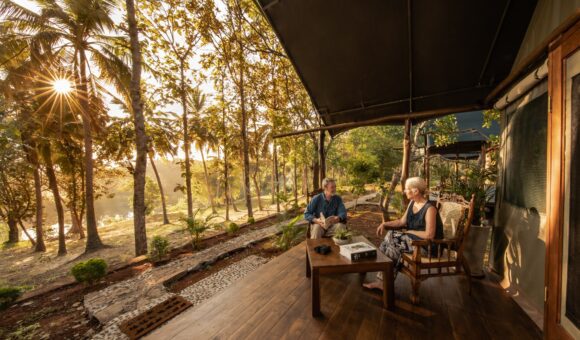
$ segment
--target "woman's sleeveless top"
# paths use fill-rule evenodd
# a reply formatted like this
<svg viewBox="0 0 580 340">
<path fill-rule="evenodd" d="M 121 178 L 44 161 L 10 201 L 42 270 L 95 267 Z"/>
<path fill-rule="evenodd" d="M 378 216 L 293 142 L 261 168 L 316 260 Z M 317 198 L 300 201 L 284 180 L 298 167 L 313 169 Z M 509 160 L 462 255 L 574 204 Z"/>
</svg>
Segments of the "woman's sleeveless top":
<svg viewBox="0 0 580 340">
<path fill-rule="evenodd" d="M 425 218 L 427 211 L 429 207 L 434 206 L 430 201 L 426 202 L 422 208 L 418 212 L 414 213 L 413 211 L 414 201 L 412 201 L 409 206 L 407 213 L 407 229 L 409 230 L 426 231 L 426 222 Z M 436 226 L 435 239 L 443 239 L 443 224 L 440 216 L 438 212 L 436 214 Z"/>
</svg>

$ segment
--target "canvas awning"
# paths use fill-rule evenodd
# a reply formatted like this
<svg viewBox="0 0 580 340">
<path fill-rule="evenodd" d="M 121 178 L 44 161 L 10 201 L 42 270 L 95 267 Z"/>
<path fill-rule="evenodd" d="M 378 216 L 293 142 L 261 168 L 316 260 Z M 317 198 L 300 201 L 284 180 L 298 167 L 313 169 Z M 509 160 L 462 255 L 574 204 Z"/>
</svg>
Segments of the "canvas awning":
<svg viewBox="0 0 580 340">
<path fill-rule="evenodd" d="M 336 1 L 314 0 L 257 0 L 279 38 L 326 126 L 393 117 L 388 123 L 402 123 L 410 112 L 428 114 L 415 116 L 416 120 L 423 120 L 441 114 L 474 110 L 486 106 L 485 97 L 509 74 L 537 2 L 530 0 L 493 1 L 485 0 L 394 0 Z M 335 133 L 349 126 L 331 130 Z"/>
</svg>

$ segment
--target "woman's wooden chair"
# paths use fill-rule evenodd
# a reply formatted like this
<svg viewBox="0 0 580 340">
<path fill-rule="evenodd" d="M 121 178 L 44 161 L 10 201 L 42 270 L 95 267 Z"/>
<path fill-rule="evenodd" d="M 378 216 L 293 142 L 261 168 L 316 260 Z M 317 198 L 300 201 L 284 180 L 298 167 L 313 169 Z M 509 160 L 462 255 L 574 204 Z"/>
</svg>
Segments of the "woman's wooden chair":
<svg viewBox="0 0 580 340">
<path fill-rule="evenodd" d="M 469 202 L 462 197 L 457 195 L 442 195 L 437 202 L 438 208 L 447 202 L 460 204 L 461 208 L 460 220 L 458 221 L 454 236 L 448 239 L 432 240 L 418 240 L 412 242 L 413 253 L 403 253 L 402 259 L 403 261 L 402 273 L 410 278 L 412 286 L 412 291 L 411 300 L 414 305 L 420 300 L 418 294 L 421 281 L 425 280 L 432 277 L 458 275 L 462 274 L 461 267 L 467 277 L 469 289 L 469 294 L 471 294 L 471 279 L 470 270 L 463 255 L 465 241 L 470 229 L 474 214 L 474 194 Z M 428 250 L 426 256 L 421 254 L 421 248 Z M 431 255 L 435 252 L 436 256 Z"/>
</svg>

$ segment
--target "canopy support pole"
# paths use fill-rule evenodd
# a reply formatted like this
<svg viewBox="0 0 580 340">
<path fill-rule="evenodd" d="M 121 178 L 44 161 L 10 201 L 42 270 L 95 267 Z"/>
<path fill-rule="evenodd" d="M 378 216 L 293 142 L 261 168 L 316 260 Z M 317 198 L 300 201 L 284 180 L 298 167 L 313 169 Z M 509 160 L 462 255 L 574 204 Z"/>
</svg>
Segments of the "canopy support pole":
<svg viewBox="0 0 580 340">
<path fill-rule="evenodd" d="M 411 146 L 410 137 L 411 123 L 409 119 L 406 119 L 405 122 L 404 132 L 403 145 L 403 157 L 402 166 L 401 179 L 401 183 L 403 190 L 405 187 L 405 183 L 409 176 L 409 170 L 410 156 Z M 403 195 L 403 200 L 404 198 L 405 205 L 409 203 L 405 195 Z"/>
<path fill-rule="evenodd" d="M 319 170 L 320 174 L 319 178 L 320 184 L 319 182 L 319 187 L 322 188 L 322 180 L 327 177 L 326 176 L 326 172 L 325 141 L 325 131 L 321 129 L 319 136 L 318 159 L 319 157 Z"/>
</svg>

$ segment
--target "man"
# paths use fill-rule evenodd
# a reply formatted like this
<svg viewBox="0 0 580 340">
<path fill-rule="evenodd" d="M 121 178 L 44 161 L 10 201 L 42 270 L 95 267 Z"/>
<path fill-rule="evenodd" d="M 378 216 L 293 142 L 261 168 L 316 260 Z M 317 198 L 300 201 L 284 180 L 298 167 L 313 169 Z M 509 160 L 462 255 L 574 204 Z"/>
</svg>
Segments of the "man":
<svg viewBox="0 0 580 340">
<path fill-rule="evenodd" d="M 347 216 L 346 209 L 342 200 L 336 193 L 336 183 L 334 179 L 326 178 L 322 182 L 323 192 L 315 196 L 308 205 L 304 214 L 305 218 L 312 224 L 311 229 L 311 239 L 317 239 L 325 236 L 330 237 L 339 229 L 346 229 L 346 224 Z M 323 214 L 324 218 L 322 218 L 321 213 Z"/>
</svg>

